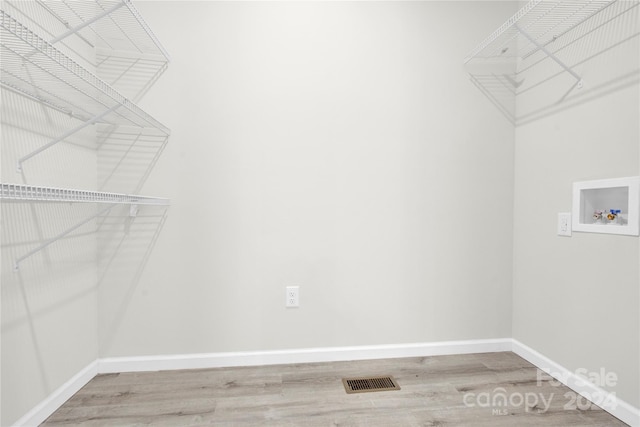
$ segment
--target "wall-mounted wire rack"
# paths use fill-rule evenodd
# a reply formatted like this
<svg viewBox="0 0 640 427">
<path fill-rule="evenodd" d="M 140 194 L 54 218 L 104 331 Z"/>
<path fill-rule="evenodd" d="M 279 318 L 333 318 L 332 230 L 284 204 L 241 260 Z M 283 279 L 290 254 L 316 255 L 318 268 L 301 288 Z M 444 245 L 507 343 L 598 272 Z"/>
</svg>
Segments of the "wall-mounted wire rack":
<svg viewBox="0 0 640 427">
<path fill-rule="evenodd" d="M 170 199 L 136 195 L 106 192 L 102 192 L 74 189 L 50 187 L 36 186 L 22 184 L 0 183 L 0 201 L 5 202 L 17 201 L 24 202 L 48 202 L 71 203 L 92 203 L 125 204 L 166 206 L 170 205 Z"/>
<path fill-rule="evenodd" d="M 525 92 L 533 90 L 541 84 L 557 77 L 563 77 L 562 91 L 553 102 L 560 102 L 575 90 L 583 87 L 583 81 L 579 65 L 588 57 L 597 53 L 594 46 L 588 46 L 581 52 L 580 40 L 615 20 L 638 5 L 638 1 L 606 0 L 531 0 L 472 50 L 463 60 L 474 84 L 513 121 L 517 121 L 515 114 L 515 97 Z"/>
<path fill-rule="evenodd" d="M 508 56 L 525 59 L 538 52 L 545 53 L 543 49 L 573 29 L 615 2 L 617 0 L 580 0 L 564 1 L 532 0 L 527 4 L 469 53 L 465 59 L 465 63 L 478 58 L 486 59 L 501 58 Z M 513 44 L 519 37 L 524 37 L 525 43 Z"/>
<path fill-rule="evenodd" d="M 86 64 L 90 64 L 89 68 L 97 70 L 97 75 L 103 80 L 130 99 L 137 102 L 167 68 L 171 58 L 130 0 L 62 1 L 35 0 L 31 2 L 12 2 L 10 11 L 25 17 L 27 21 L 34 23 L 34 30 L 50 43 L 71 56 Z M 39 25 L 44 21 L 48 25 Z"/>
<path fill-rule="evenodd" d="M 2 42 L 2 69 L 1 82 L 17 91 L 85 121 L 93 119 L 107 124 L 130 125 L 160 129 L 169 135 L 169 129 L 156 120 L 95 75 L 64 54 L 4 11 L 0 11 L 0 23 Z"/>
<path fill-rule="evenodd" d="M 14 263 L 14 271 L 18 271 L 22 262 L 95 219 L 106 214 L 117 205 L 130 205 L 130 217 L 136 217 L 139 205 L 166 207 L 170 205 L 170 199 L 136 195 L 90 191 L 85 190 L 36 186 L 18 184 L 0 183 L 0 202 L 7 202 L 67 203 L 91 203 L 107 205 L 94 214 L 42 243 L 16 259 Z"/>
<path fill-rule="evenodd" d="M 168 137 L 163 132 L 145 128 L 143 132 L 135 128 L 124 126 L 115 127 L 99 125 L 96 130 L 98 155 L 98 183 L 97 190 L 102 191 L 109 191 L 138 193 L 155 166 L 168 142 Z"/>
<path fill-rule="evenodd" d="M 113 207 L 126 205 L 131 219 L 137 216 L 138 205 L 168 207 L 169 199 L 106 190 L 132 187 L 139 190 L 157 161 L 167 142 L 170 130 L 136 105 L 131 99 L 139 100 L 165 70 L 170 57 L 129 0 L 104 0 L 54 1 L 36 0 L 26 2 L 4 2 L 0 11 L 0 81 L 2 89 L 19 95 L 31 103 L 51 109 L 73 118 L 60 135 L 58 129 L 48 134 L 37 128 L 38 124 L 19 128 L 50 141 L 33 151 L 17 159 L 18 171 L 22 172 L 23 163 L 76 134 L 97 150 L 96 160 L 98 184 L 98 191 L 36 185 L 0 183 L 0 203 L 90 203 L 100 206 L 94 214 L 37 246 L 15 260 L 16 272 L 21 262 L 95 219 L 108 213 Z M 95 132 L 79 132 L 91 125 L 96 125 Z"/>
<path fill-rule="evenodd" d="M 160 142 L 156 146 L 157 153 L 161 152 L 170 133 L 169 129 L 145 112 L 106 83 L 12 17 L 4 11 L 0 11 L 0 28 L 2 64 L 0 76 L 2 86 L 76 118 L 80 122 L 76 127 L 53 138 L 48 143 L 18 159 L 17 170 L 21 171 L 24 162 L 50 148 L 88 126 L 96 124 L 108 125 L 111 133 L 119 126 L 132 126 L 142 129 L 138 134 L 151 134 L 156 141 L 159 135 Z M 128 142 L 132 145 L 137 142 L 137 138 L 133 138 Z"/>
</svg>

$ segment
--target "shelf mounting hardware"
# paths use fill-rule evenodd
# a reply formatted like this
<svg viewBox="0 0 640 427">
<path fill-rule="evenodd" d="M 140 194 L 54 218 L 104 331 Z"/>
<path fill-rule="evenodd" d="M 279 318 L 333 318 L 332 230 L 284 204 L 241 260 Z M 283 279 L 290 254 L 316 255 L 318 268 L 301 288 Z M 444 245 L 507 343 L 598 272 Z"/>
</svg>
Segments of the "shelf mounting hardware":
<svg viewBox="0 0 640 427">
<path fill-rule="evenodd" d="M 77 127 L 66 132 L 53 140 L 27 155 L 20 158 L 17 162 L 17 172 L 20 173 L 22 172 L 22 164 L 27 160 L 35 156 L 48 149 L 86 127 L 95 123 L 99 121 L 106 116 L 114 111 L 123 104 L 119 104 L 97 115 L 86 121 Z"/>
</svg>

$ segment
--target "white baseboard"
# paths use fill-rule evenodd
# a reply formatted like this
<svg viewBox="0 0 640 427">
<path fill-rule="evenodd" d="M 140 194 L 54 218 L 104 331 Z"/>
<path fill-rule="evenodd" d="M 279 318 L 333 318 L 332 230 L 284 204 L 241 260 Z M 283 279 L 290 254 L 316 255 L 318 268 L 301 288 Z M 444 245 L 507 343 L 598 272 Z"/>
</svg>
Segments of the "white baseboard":
<svg viewBox="0 0 640 427">
<path fill-rule="evenodd" d="M 131 372 L 188 369 L 197 369 L 221 367 L 270 365 L 282 364 L 311 363 L 339 361 L 411 357 L 511 351 L 511 339 L 494 339 L 444 342 L 389 345 L 317 348 L 265 351 L 216 353 L 137 357 L 107 358 L 99 360 L 98 367 L 99 373 Z"/>
<path fill-rule="evenodd" d="M 36 427 L 43 422 L 60 407 L 64 403 L 98 374 L 98 361 L 96 360 L 83 369 L 52 393 L 35 407 L 13 424 L 17 427 Z"/>
<path fill-rule="evenodd" d="M 613 394 L 571 371 L 538 352 L 518 341 L 513 339 L 512 351 L 517 354 L 574 391 L 597 404 L 601 403 L 600 406 L 605 410 L 617 418 L 633 427 L 640 427 L 640 410 L 632 405 L 622 400 Z"/>
</svg>

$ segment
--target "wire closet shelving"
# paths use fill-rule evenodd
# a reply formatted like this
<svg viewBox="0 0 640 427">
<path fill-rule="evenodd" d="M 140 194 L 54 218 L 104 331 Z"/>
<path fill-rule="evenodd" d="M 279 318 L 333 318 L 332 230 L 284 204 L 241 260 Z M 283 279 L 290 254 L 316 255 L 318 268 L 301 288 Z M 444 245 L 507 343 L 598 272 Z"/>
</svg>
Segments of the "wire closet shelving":
<svg viewBox="0 0 640 427">
<path fill-rule="evenodd" d="M 580 0 L 564 1 L 532 0 L 527 4 L 471 51 L 464 60 L 465 64 L 476 58 L 491 59 L 504 57 L 505 55 L 525 59 L 539 51 L 546 53 L 543 49 L 576 27 L 614 3 L 617 0 Z M 523 36 L 527 42 L 514 45 L 519 36 Z"/>
<path fill-rule="evenodd" d="M 98 191 L 25 184 L 0 183 L 0 202 L 23 203 L 92 203 L 103 206 L 95 214 L 46 241 L 15 260 L 15 271 L 21 262 L 118 205 L 130 205 L 130 217 L 136 217 L 138 205 L 168 207 L 169 199 L 102 190 L 110 185 L 121 188 L 137 174 L 142 178 L 133 184 L 135 189 L 140 188 L 154 166 L 170 135 L 170 130 L 135 104 L 148 90 L 169 65 L 170 57 L 129 0 L 35 1 L 27 2 L 4 1 L 0 14 L 0 82 L 4 89 L 22 96 L 28 100 L 77 119 L 77 125 L 52 138 L 49 142 L 16 160 L 18 172 L 22 172 L 22 164 L 91 125 L 96 125 L 95 138 L 88 138 L 98 151 Z"/>
<path fill-rule="evenodd" d="M 169 199 L 163 198 L 118 193 L 91 191 L 75 189 L 36 186 L 21 184 L 0 183 L 0 197 L 3 201 L 26 202 L 48 202 L 71 203 L 96 203 L 119 204 L 168 206 L 170 203 Z"/>
<path fill-rule="evenodd" d="M 140 127 L 149 127 L 162 130 L 167 134 L 171 133 L 167 128 L 99 78 L 12 17 L 4 11 L 0 11 L 0 25 L 2 32 L 2 83 L 25 95 L 85 121 L 100 122 L 115 125 L 130 125 Z"/>
<path fill-rule="evenodd" d="M 638 5 L 638 1 L 610 0 L 531 0 L 472 50 L 463 60 L 474 84 L 505 113 L 515 121 L 514 109 L 515 97 L 557 76 L 566 76 L 568 86 L 559 101 L 567 97 L 572 91 L 582 88 L 584 83 L 578 64 L 593 52 L 580 52 L 579 41 L 598 29 L 605 26 Z"/>
<path fill-rule="evenodd" d="M 170 61 L 169 55 L 130 0 L 60 1 L 35 0 L 26 4 L 22 3 L 14 4 L 13 12 L 25 17 L 26 22 L 32 22 L 36 30 L 51 44 L 56 46 L 70 56 L 96 70 L 100 78 L 130 99 L 137 102 L 167 68 Z"/>
</svg>

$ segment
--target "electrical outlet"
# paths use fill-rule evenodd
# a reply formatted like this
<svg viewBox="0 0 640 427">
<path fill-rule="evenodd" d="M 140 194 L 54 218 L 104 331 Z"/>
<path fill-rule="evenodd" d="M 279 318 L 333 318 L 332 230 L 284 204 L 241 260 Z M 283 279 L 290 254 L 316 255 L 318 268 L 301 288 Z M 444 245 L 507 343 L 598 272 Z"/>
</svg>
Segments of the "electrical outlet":
<svg viewBox="0 0 640 427">
<path fill-rule="evenodd" d="M 287 286 L 286 289 L 286 304 L 285 302 L 286 307 L 299 307 L 299 286 Z"/>
<path fill-rule="evenodd" d="M 572 234 L 571 217 L 571 213 L 558 213 L 557 235 L 562 236 L 566 236 L 570 237 Z"/>
</svg>

